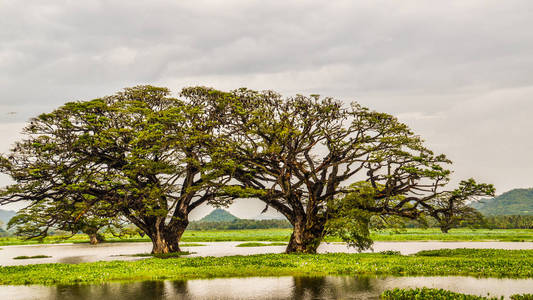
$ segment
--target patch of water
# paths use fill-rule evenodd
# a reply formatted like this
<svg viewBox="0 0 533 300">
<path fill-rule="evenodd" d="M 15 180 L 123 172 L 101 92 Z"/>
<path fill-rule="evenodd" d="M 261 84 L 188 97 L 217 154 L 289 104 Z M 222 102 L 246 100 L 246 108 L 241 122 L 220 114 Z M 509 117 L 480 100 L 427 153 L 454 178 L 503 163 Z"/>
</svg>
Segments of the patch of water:
<svg viewBox="0 0 533 300">
<path fill-rule="evenodd" d="M 377 299 L 383 291 L 397 287 L 404 288 L 424 287 L 441 288 L 453 291 L 475 295 L 503 296 L 507 298 L 512 294 L 533 293 L 533 279 L 505 279 L 461 277 L 354 277 L 329 276 L 325 277 L 261 277 L 176 281 L 156 281 L 125 283 L 112 283 L 93 285 L 53 286 L 0 286 L 0 293 L 2 299 L 25 300 L 41 299 L 45 300 L 96 299 L 130 300 L 141 299 L 253 299 L 257 300 L 268 299 Z"/>
<path fill-rule="evenodd" d="M 43 245 L 2 246 L 0 252 L 0 266 L 20 265 L 50 263 L 77 263 L 116 260 L 133 260 L 144 259 L 140 257 L 126 256 L 141 253 L 151 252 L 152 243 L 139 242 L 137 243 L 105 243 L 94 246 L 87 244 L 65 244 Z M 533 249 L 533 242 L 441 242 L 432 241 L 428 242 L 374 242 L 374 251 L 378 252 L 387 250 L 400 251 L 403 255 L 412 254 L 424 250 L 428 250 L 448 248 L 505 249 L 514 250 Z M 236 247 L 240 242 L 210 242 L 198 247 L 182 247 L 186 251 L 194 252 L 191 256 L 218 256 L 247 255 L 271 253 L 283 253 L 285 246 L 243 247 Z M 318 253 L 332 253 L 336 252 L 353 253 L 358 252 L 353 248 L 349 248 L 345 244 L 335 243 L 322 243 L 318 249 Z M 51 256 L 50 258 L 18 260 L 12 258 L 23 255 L 28 256 L 42 255 Z"/>
</svg>

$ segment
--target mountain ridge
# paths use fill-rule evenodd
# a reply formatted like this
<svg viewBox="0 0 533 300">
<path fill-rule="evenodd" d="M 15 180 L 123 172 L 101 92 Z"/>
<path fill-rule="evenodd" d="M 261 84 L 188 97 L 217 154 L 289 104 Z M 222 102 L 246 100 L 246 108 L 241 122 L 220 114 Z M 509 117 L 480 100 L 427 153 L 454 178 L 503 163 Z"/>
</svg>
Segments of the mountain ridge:
<svg viewBox="0 0 533 300">
<path fill-rule="evenodd" d="M 239 220 L 240 219 L 229 212 L 223 209 L 219 208 L 217 208 L 212 211 L 201 219 L 198 221 L 203 222 L 230 222 L 235 220 Z"/>
<path fill-rule="evenodd" d="M 471 206 L 475 208 L 483 214 L 488 216 L 501 215 L 533 215 L 533 188 L 517 188 L 506 192 L 496 197 L 489 199 L 484 199 L 474 203 Z"/>
<path fill-rule="evenodd" d="M 5 228 L 7 225 L 7 224 L 12 217 L 16 215 L 16 212 L 14 211 L 0 209 L 0 222 L 4 224 L 1 226 Z"/>
</svg>

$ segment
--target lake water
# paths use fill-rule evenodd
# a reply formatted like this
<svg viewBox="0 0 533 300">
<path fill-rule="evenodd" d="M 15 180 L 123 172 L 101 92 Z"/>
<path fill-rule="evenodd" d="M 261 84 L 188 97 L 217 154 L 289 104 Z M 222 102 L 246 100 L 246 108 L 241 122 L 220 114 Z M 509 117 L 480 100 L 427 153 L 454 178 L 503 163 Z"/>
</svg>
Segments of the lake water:
<svg viewBox="0 0 533 300">
<path fill-rule="evenodd" d="M 134 254 L 151 252 L 152 243 L 104 243 L 96 246 L 85 244 L 26 245 L 22 246 L 2 246 L 0 252 L 0 266 L 6 266 L 49 263 L 76 263 L 115 260 L 137 260 L 143 258 L 127 256 Z M 466 248 L 486 249 L 490 248 L 497 249 L 509 249 L 514 250 L 533 249 L 533 242 L 376 242 L 373 247 L 375 252 L 390 250 L 399 251 L 403 254 L 412 254 L 422 250 Z M 281 253 L 285 250 L 285 246 L 245 247 L 236 247 L 240 242 L 212 242 L 210 243 L 200 243 L 206 246 L 196 247 L 182 247 L 186 251 L 194 252 L 191 256 L 215 256 L 246 255 L 270 253 Z M 329 253 L 340 252 L 353 253 L 358 251 L 339 243 L 322 243 L 318 249 L 319 253 Z M 50 258 L 15 260 L 14 257 L 23 255 L 28 256 L 42 255 L 51 256 Z"/>
<path fill-rule="evenodd" d="M 329 277 L 259 277 L 177 281 L 157 281 L 64 286 L 0 286 L 0 299 L 97 299 L 101 300 L 108 299 L 118 300 L 127 299 L 334 299 L 338 298 L 353 299 L 376 299 L 385 290 L 397 287 L 431 287 L 478 295 L 508 296 L 518 293 L 533 293 L 533 279 L 508 279 L 457 277 L 351 277 L 331 276 Z M 95 246 L 84 244 L 31 245 L 21 246 L 2 246 L 0 252 L 0 266 L 42 263 L 75 263 L 112 260 L 135 260 L 143 258 L 126 255 L 150 252 L 152 243 L 105 243 Z M 533 249 L 533 243 L 529 242 L 375 242 L 373 251 L 395 250 L 407 255 L 423 250 L 451 248 Z M 267 253 L 283 253 L 285 246 L 249 247 L 235 247 L 242 242 L 209 242 L 200 247 L 184 247 L 184 250 L 195 252 L 192 256 L 249 255 Z M 349 248 L 344 244 L 336 243 L 323 244 L 319 248 L 319 253 L 340 252 L 357 252 L 353 248 Z M 20 260 L 14 260 L 13 257 L 21 255 L 47 255 L 51 258 Z"/>
<path fill-rule="evenodd" d="M 0 266 L 48 263 L 76 263 L 115 260 L 137 260 L 143 258 L 127 256 L 134 254 L 151 252 L 152 243 L 106 243 L 94 246 L 86 244 L 27 245 L 23 246 L 2 246 L 0 252 Z M 517 250 L 526 249 L 533 249 L 533 242 L 442 242 L 430 241 L 428 242 L 376 242 L 373 250 L 377 252 L 387 250 L 399 251 L 403 254 L 412 254 L 422 250 L 427 250 L 449 248 L 507 249 Z M 192 256 L 215 256 L 248 255 L 270 253 L 282 253 L 286 246 L 240 247 L 235 247 L 242 242 L 209 242 L 211 243 L 200 243 L 206 246 L 198 247 L 184 247 L 183 250 L 193 252 Z M 351 253 L 357 252 L 356 250 L 339 243 L 322 243 L 317 252 L 324 253 L 342 252 Z M 17 260 L 13 260 L 15 256 L 29 256 L 42 255 L 51 256 L 50 258 Z"/>
<path fill-rule="evenodd" d="M 0 286 L 0 293 L 1 299 L 23 300 L 38 299 L 48 300 L 93 299 L 103 300 L 108 299 L 118 300 L 153 299 L 284 299 L 375 299 L 385 290 L 397 287 L 403 288 L 426 287 L 439 288 L 476 295 L 503 296 L 507 298 L 512 294 L 533 293 L 533 279 L 495 279 L 491 278 L 481 279 L 466 277 L 359 277 L 329 276 L 327 277 L 261 277 L 174 281 L 156 281 L 125 283 L 112 283 L 93 285 L 53 286 Z"/>
</svg>

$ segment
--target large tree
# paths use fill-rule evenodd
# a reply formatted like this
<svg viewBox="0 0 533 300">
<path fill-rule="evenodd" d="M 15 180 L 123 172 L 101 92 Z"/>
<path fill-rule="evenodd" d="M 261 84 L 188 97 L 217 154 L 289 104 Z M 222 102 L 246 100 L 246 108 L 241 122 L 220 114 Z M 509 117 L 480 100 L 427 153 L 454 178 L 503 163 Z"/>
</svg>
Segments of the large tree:
<svg viewBox="0 0 533 300">
<path fill-rule="evenodd" d="M 153 253 L 180 252 L 179 241 L 188 224 L 188 215 L 194 208 L 215 198 L 217 188 L 225 182 L 224 165 L 219 164 L 214 150 L 209 157 L 204 148 L 217 146 L 213 133 L 215 128 L 214 111 L 191 101 L 186 102 L 170 97 L 168 89 L 149 86 L 138 86 L 110 96 L 88 101 L 68 103 L 52 112 L 35 117 L 24 130 L 25 139 L 17 143 L 11 152 L 1 158 L 0 171 L 9 174 L 16 183 L 5 188 L 0 195 L 0 204 L 28 200 L 34 205 L 44 202 L 55 202 L 70 206 L 84 207 L 77 218 L 103 202 L 111 211 L 128 219 L 150 237 L 153 243 Z"/>
<path fill-rule="evenodd" d="M 314 253 L 327 232 L 338 234 L 344 231 L 335 225 L 354 226 L 358 228 L 341 235 L 357 247 L 366 248 L 371 245 L 368 235 L 368 220 L 373 216 L 393 216 L 416 218 L 433 205 L 433 201 L 448 181 L 450 171 L 445 167 L 451 162 L 443 155 L 436 155 L 423 145 L 423 141 L 406 126 L 391 115 L 372 111 L 356 103 L 346 106 L 331 98 L 322 98 L 316 95 L 285 98 L 272 91 L 259 92 L 246 89 L 224 92 L 202 87 L 185 89 L 187 95 L 201 101 L 226 108 L 225 113 L 218 114 L 221 130 L 227 137 L 227 156 L 236 164 L 232 174 L 248 195 L 258 198 L 284 215 L 294 227 L 286 252 Z M 348 218 L 344 215 L 347 211 L 359 213 Z M 238 194 L 238 190 L 232 189 L 233 194 Z M 365 183 L 352 185 L 355 181 Z M 326 229 L 329 219 L 331 226 Z"/>
</svg>

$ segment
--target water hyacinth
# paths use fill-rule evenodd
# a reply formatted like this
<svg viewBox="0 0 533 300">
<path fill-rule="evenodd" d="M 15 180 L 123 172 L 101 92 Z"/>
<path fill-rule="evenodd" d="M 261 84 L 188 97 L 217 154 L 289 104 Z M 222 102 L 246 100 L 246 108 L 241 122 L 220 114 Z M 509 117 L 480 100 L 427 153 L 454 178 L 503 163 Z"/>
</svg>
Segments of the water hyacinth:
<svg viewBox="0 0 533 300">
<path fill-rule="evenodd" d="M 163 259 L 151 258 L 138 261 L 116 261 L 75 264 L 49 264 L 0 267 L 0 284 L 8 285 L 31 284 L 43 284 L 48 285 L 82 283 L 98 283 L 111 281 L 172 280 L 258 276 L 297 276 L 362 275 L 423 276 L 465 276 L 488 277 L 533 278 L 533 250 L 456 249 L 458 250 L 436 250 L 434 255 L 430 252 L 425 252 L 421 255 L 390 255 L 375 253 L 350 254 L 342 253 L 318 254 L 272 254 L 218 257 L 184 257 Z"/>
</svg>

